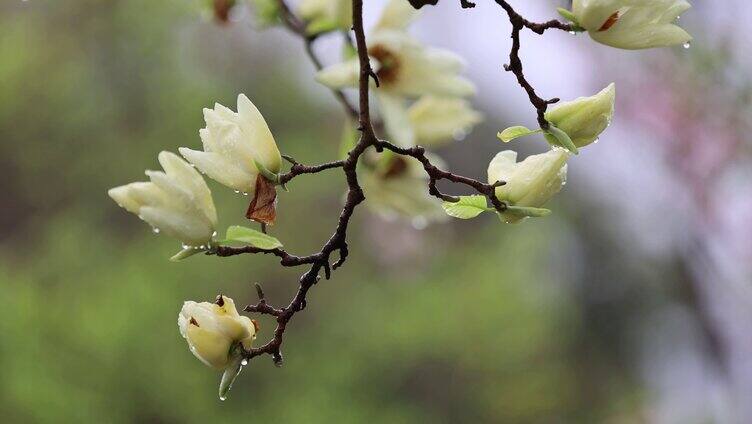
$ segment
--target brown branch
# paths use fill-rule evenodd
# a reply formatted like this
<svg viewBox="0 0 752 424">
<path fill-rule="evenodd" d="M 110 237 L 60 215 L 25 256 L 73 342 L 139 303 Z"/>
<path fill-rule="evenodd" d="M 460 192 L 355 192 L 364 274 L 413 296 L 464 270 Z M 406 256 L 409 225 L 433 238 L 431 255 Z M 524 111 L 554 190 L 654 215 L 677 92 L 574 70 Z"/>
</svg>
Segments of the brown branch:
<svg viewBox="0 0 752 424">
<path fill-rule="evenodd" d="M 300 164 L 291 157 L 283 155 L 285 159 L 292 163 L 290 171 L 280 176 L 280 184 L 285 184 L 297 176 L 305 174 L 315 174 L 329 169 L 342 168 L 344 165 L 345 161 L 341 160 L 322 164 L 313 166 L 308 166 Z"/>
<path fill-rule="evenodd" d="M 339 258 L 334 264 L 334 269 L 343 264 L 348 254 L 346 237 L 348 226 L 355 208 L 366 199 L 357 179 L 356 167 L 360 157 L 366 149 L 377 142 L 370 119 L 370 111 L 368 106 L 369 90 L 368 79 L 374 74 L 370 65 L 362 19 L 362 0 L 353 0 L 353 29 L 355 33 L 357 48 L 361 71 L 359 88 L 360 106 L 358 117 L 361 136 L 358 142 L 349 153 L 344 161 L 326 165 L 322 168 L 328 169 L 341 166 L 346 177 L 348 190 L 345 204 L 340 214 L 334 233 L 318 253 L 292 261 L 311 264 L 311 268 L 300 277 L 298 291 L 289 304 L 281 309 L 269 308 L 264 299 L 260 299 L 258 304 L 249 306 L 250 310 L 269 314 L 277 317 L 277 325 L 272 339 L 262 346 L 244 353 L 248 359 L 264 354 L 270 354 L 277 365 L 282 363 L 281 347 L 286 326 L 296 313 L 304 309 L 306 305 L 306 296 L 311 287 L 319 281 L 322 269 L 328 279 L 331 271 L 330 258 L 334 252 L 339 252 Z M 263 253 L 271 253 L 281 257 L 283 262 L 291 256 L 278 248 L 272 251 L 259 251 Z"/>
<path fill-rule="evenodd" d="M 506 211 L 507 205 L 495 196 L 495 189 L 506 183 L 501 181 L 490 184 L 443 170 L 431 163 L 423 147 L 402 148 L 376 137 L 369 107 L 369 79 L 373 78 L 378 85 L 378 78 L 371 67 L 362 16 L 363 0 L 353 0 L 353 28 L 360 69 L 358 90 L 360 107 L 356 110 L 340 90 L 333 90 L 350 116 L 357 119 L 361 137 L 345 159 L 314 166 L 303 165 L 288 156 L 284 158 L 293 164 L 290 171 L 280 176 L 282 185 L 303 174 L 312 174 L 331 169 L 341 168 L 346 178 L 348 188 L 345 203 L 340 213 L 335 230 L 319 252 L 306 256 L 291 255 L 281 248 L 265 250 L 249 246 L 237 247 L 220 246 L 207 253 L 219 256 L 231 256 L 248 253 L 255 254 L 271 254 L 280 258 L 280 263 L 284 266 L 310 265 L 310 269 L 299 277 L 299 289 L 288 305 L 282 308 L 275 308 L 267 303 L 260 286 L 256 285 L 259 299 L 255 305 L 248 305 L 244 310 L 276 317 L 277 324 L 272 338 L 263 345 L 243 353 L 248 359 L 268 353 L 278 366 L 282 363 L 281 347 L 287 325 L 296 313 L 306 308 L 308 291 L 319 281 L 321 271 L 328 280 L 332 271 L 344 263 L 348 254 L 347 231 L 356 207 L 366 199 L 357 177 L 357 165 L 364 152 L 372 146 L 378 151 L 386 149 L 400 155 L 412 157 L 421 163 L 429 178 L 428 188 L 430 194 L 444 201 L 456 202 L 460 198 L 442 193 L 437 187 L 438 181 L 445 180 L 470 187 L 487 198 L 498 212 Z M 555 20 L 543 23 L 535 23 L 522 18 L 505 0 L 495 0 L 507 13 L 512 24 L 513 45 L 510 54 L 510 63 L 504 67 L 516 75 L 519 84 L 527 93 L 538 114 L 538 119 L 542 128 L 549 127 L 544 117 L 548 104 L 555 103 L 559 99 L 545 100 L 539 97 L 530 83 L 526 80 L 519 55 L 520 47 L 520 33 L 524 27 L 540 35 L 548 29 L 571 30 L 571 26 Z M 307 34 L 304 22 L 295 16 L 283 0 L 278 0 L 282 14 L 282 20 L 290 30 L 304 39 L 306 50 L 315 67 L 320 70 L 323 66 L 313 50 L 313 44 L 316 38 Z M 336 251 L 339 257 L 332 265 L 331 257 Z M 471 2 L 462 0 L 463 7 L 473 7 Z"/>
<path fill-rule="evenodd" d="M 558 29 L 568 31 L 572 31 L 572 26 L 561 22 L 557 20 L 553 20 L 543 23 L 534 23 L 524 18 L 515 11 L 507 1 L 503 0 L 495 0 L 506 12 L 512 25 L 512 46 L 509 57 L 509 64 L 503 66 L 505 70 L 513 73 L 516 77 L 519 84 L 527 93 L 530 101 L 536 110 L 538 123 L 543 130 L 548 129 L 549 124 L 545 118 L 545 114 L 549 104 L 557 103 L 560 99 L 556 98 L 546 100 L 538 96 L 534 88 L 527 80 L 524 74 L 522 62 L 519 55 L 521 44 L 520 34 L 522 29 L 527 28 L 538 34 L 542 34 L 549 29 Z"/>
<path fill-rule="evenodd" d="M 458 197 L 444 194 L 437 189 L 436 183 L 441 180 L 447 180 L 455 183 L 462 184 L 474 189 L 479 193 L 487 197 L 497 211 L 503 212 L 507 209 L 507 205 L 496 197 L 495 192 L 495 188 L 505 185 L 505 182 L 499 181 L 492 184 L 487 184 L 471 178 L 459 175 L 446 171 L 440 169 L 431 163 L 427 156 L 424 148 L 420 146 L 405 148 L 400 147 L 385 141 L 379 141 L 377 146 L 391 151 L 400 155 L 412 157 L 420 162 L 423 166 L 425 171 L 429 177 L 429 193 L 434 196 L 444 201 L 453 202 L 459 201 Z"/>
</svg>

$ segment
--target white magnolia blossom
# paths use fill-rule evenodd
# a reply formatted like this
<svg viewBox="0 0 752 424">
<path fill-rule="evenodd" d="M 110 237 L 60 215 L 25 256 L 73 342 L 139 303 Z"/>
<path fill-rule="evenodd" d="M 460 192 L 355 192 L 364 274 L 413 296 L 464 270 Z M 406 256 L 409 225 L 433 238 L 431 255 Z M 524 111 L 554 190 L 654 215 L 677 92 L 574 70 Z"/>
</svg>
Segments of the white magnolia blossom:
<svg viewBox="0 0 752 424">
<path fill-rule="evenodd" d="M 429 194 L 427 188 L 428 178 L 421 164 L 414 160 L 397 156 L 382 156 L 375 167 L 364 167 L 359 170 L 359 180 L 368 199 L 367 205 L 377 213 L 388 219 L 397 218 L 406 218 L 425 223 L 447 219 L 439 200 Z"/>
<path fill-rule="evenodd" d="M 615 84 L 611 84 L 594 96 L 578 98 L 572 101 L 562 103 L 548 111 L 545 115 L 546 120 L 567 133 L 575 145 L 579 148 L 593 143 L 610 124 L 614 114 L 615 92 Z M 556 142 L 552 136 L 547 135 L 548 141 Z"/>
<path fill-rule="evenodd" d="M 481 113 L 473 109 L 468 101 L 458 98 L 443 98 L 431 96 L 424 96 L 408 108 L 408 116 L 410 124 L 414 131 L 416 143 L 425 146 L 435 145 L 458 137 L 467 132 L 474 126 L 482 121 L 483 117 Z"/>
<path fill-rule="evenodd" d="M 561 189 L 566 182 L 567 170 L 566 162 L 570 155 L 565 149 L 555 148 L 545 153 L 530 156 L 521 162 L 517 163 L 517 152 L 509 150 L 503 151 L 497 154 L 488 167 L 488 180 L 490 184 L 500 181 L 505 181 L 506 185 L 496 188 L 496 198 L 513 206 L 538 208 L 542 206 Z M 524 217 L 508 212 L 501 214 L 501 219 L 508 223 L 515 223 L 521 221 Z"/>
<path fill-rule="evenodd" d="M 306 23 L 307 31 L 312 34 L 338 29 L 345 30 L 349 30 L 352 25 L 352 0 L 302 0 L 298 7 L 298 14 Z"/>
<path fill-rule="evenodd" d="M 261 114 L 255 106 L 244 94 L 239 94 L 237 101 L 237 112 L 216 103 L 214 109 L 204 108 L 205 127 L 199 131 L 204 151 L 198 151 L 183 147 L 179 149 L 180 153 L 197 168 L 211 178 L 226 186 L 242 192 L 251 193 L 255 190 L 256 177 L 260 172 L 256 164 L 260 165 L 272 174 L 279 173 L 281 166 L 281 156 L 269 127 Z"/>
<path fill-rule="evenodd" d="M 186 340 L 192 353 L 203 363 L 215 369 L 224 370 L 230 362 L 231 347 L 236 344 L 241 344 L 246 350 L 250 349 L 256 333 L 256 327 L 250 318 L 238 314 L 233 299 L 222 295 L 215 303 L 186 301 L 181 310 L 178 317 L 178 324 L 180 333 Z"/>
<path fill-rule="evenodd" d="M 157 157 L 165 172 L 153 171 L 145 171 L 151 182 L 137 182 L 110 189 L 107 194 L 127 211 L 137 215 L 155 229 L 180 240 L 188 246 L 198 246 L 210 244 L 217 224 L 217 215 L 210 191 L 201 175 L 180 157 L 170 152 L 163 151 Z"/>
<path fill-rule="evenodd" d="M 415 144 L 415 134 L 408 122 L 406 99 L 414 99 L 426 95 L 446 97 L 463 97 L 473 95 L 476 90 L 473 83 L 459 75 L 465 66 L 462 58 L 449 51 L 425 46 L 407 33 L 406 28 L 418 12 L 405 0 L 392 0 L 387 5 L 379 21 L 369 37 L 369 46 L 368 53 L 380 84 L 375 93 L 387 131 L 398 145 L 409 146 Z M 357 87 L 359 76 L 358 58 L 353 58 L 347 61 L 330 66 L 320 71 L 316 77 L 319 82 L 331 88 Z"/>
<path fill-rule="evenodd" d="M 592 38 L 599 43 L 622 49 L 643 49 L 657 47 L 664 47 L 688 43 L 693 39 L 685 30 L 675 24 L 677 18 L 692 6 L 685 0 L 574 0 L 572 10 L 578 25 L 586 29 Z"/>
</svg>

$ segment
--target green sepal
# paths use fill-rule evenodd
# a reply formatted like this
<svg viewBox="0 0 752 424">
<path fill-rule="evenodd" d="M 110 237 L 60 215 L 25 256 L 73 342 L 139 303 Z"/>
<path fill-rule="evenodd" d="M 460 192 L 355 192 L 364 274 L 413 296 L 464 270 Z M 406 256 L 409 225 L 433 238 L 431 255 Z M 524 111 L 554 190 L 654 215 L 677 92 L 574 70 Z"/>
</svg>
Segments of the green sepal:
<svg viewBox="0 0 752 424">
<path fill-rule="evenodd" d="M 567 133 L 553 125 L 554 124 L 549 124 L 549 127 L 546 133 L 554 138 L 555 144 L 565 148 L 571 152 L 576 155 L 579 154 L 579 150 Z M 552 140 L 547 137 L 547 139 L 550 143 Z"/>
<path fill-rule="evenodd" d="M 180 251 L 171 257 L 169 261 L 177 262 L 199 253 L 207 251 L 208 249 L 204 247 L 200 247 L 186 246 Z"/>
<path fill-rule="evenodd" d="M 505 212 L 516 216 L 523 217 L 544 217 L 548 216 L 552 213 L 551 210 L 543 208 L 525 207 L 517 206 L 513 206 L 509 205 Z"/>
<path fill-rule="evenodd" d="M 254 158 L 254 163 L 257 169 L 262 176 L 271 182 L 275 184 L 279 184 L 280 178 L 279 174 L 274 173 L 270 171 L 256 160 Z"/>
<path fill-rule="evenodd" d="M 230 358 L 227 366 L 224 371 L 220 381 L 219 390 L 219 396 L 220 400 L 225 400 L 229 391 L 231 388 L 233 383 L 242 370 L 243 366 L 247 363 L 243 357 L 240 346 L 237 342 L 231 349 L 229 354 Z"/>
</svg>

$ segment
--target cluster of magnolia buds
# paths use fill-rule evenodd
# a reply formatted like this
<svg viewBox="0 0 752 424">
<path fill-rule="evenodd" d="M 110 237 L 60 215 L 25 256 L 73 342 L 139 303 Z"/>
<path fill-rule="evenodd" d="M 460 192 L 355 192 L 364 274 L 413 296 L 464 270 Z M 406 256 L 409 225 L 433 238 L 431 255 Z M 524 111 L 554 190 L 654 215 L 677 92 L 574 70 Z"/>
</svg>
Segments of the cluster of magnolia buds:
<svg viewBox="0 0 752 424">
<path fill-rule="evenodd" d="M 161 152 L 157 157 L 164 171 L 145 171 L 150 181 L 132 183 L 111 189 L 108 193 L 120 206 L 150 224 L 155 232 L 161 232 L 182 241 L 184 248 L 171 259 L 179 260 L 200 252 L 215 252 L 223 243 L 245 243 L 263 251 L 282 247 L 279 241 L 263 232 L 239 226 L 229 226 L 224 240 L 217 240 L 217 213 L 210 190 L 201 173 L 234 191 L 252 195 L 246 218 L 265 224 L 274 224 L 276 213 L 276 186 L 280 185 L 281 156 L 274 138 L 261 113 L 243 93 L 237 99 L 237 112 L 216 103 L 213 109 L 204 109 L 205 128 L 199 131 L 203 149 L 178 148 L 183 158 L 171 152 Z M 502 150 L 491 161 L 487 169 L 488 183 L 496 187 L 494 193 L 505 209 L 488 208 L 486 196 L 464 196 L 450 202 L 442 202 L 429 194 L 426 174 L 419 163 L 407 157 L 371 149 L 362 156 L 357 172 L 369 206 L 383 215 L 408 217 L 422 223 L 450 216 L 467 220 L 487 211 L 497 212 L 504 223 L 518 223 L 529 217 L 547 216 L 550 211 L 541 207 L 566 184 L 568 159 L 582 148 L 595 142 L 609 125 L 614 114 L 615 88 L 613 83 L 595 95 L 561 103 L 545 112 L 545 125 L 535 131 L 521 126 L 510 127 L 498 134 L 503 143 L 531 134 L 542 134 L 551 147 L 547 152 L 518 160 L 516 151 Z M 379 84 L 373 86 L 380 122 L 387 139 L 402 147 L 422 146 L 432 148 L 463 137 L 483 118 L 467 101 L 477 90 L 471 82 L 460 75 L 465 65 L 461 58 L 449 51 L 428 47 L 408 34 L 407 29 L 418 13 L 406 0 L 390 0 L 368 38 L 368 53 Z M 640 49 L 690 43 L 691 37 L 674 22 L 691 5 L 683 0 L 574 0 L 572 10 L 559 10 L 577 32 L 587 31 L 594 41 L 618 48 Z M 179 315 L 178 325 L 193 354 L 208 366 L 223 371 L 219 394 L 222 399 L 246 361 L 244 353 L 249 351 L 258 328 L 254 321 L 239 315 L 232 299 L 220 295 L 214 303 L 186 302 Z M 353 4 L 348 0 L 301 0 L 297 10 L 311 36 L 333 31 L 349 31 Z M 342 62 L 324 68 L 314 76 L 319 83 L 338 90 L 357 86 L 360 67 L 351 46 L 346 46 Z M 251 0 L 266 23 L 279 22 L 278 0 Z M 236 0 L 212 1 L 216 18 L 224 22 Z M 348 152 L 355 142 L 354 124 L 347 122 L 341 152 Z M 440 159 L 429 153 L 431 164 L 441 164 Z"/>
</svg>

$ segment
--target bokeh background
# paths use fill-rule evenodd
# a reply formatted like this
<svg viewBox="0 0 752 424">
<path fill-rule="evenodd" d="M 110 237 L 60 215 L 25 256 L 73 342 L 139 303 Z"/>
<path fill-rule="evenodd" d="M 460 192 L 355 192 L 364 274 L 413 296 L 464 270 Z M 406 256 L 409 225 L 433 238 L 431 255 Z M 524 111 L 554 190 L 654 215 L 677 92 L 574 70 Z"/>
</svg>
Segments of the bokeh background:
<svg viewBox="0 0 752 424">
<path fill-rule="evenodd" d="M 639 52 L 616 51 L 567 33 L 523 37 L 523 57 L 529 78 L 545 97 L 571 98 L 591 94 L 615 80 L 619 107 L 613 127 L 570 164 L 570 182 L 552 204 L 552 217 L 504 227 L 491 215 L 469 222 L 452 222 L 426 227 L 409 222 L 389 222 L 360 208 L 353 223 L 351 256 L 346 266 L 311 292 L 308 309 L 294 319 L 286 334 L 284 367 L 276 369 L 266 356 L 251 362 L 224 403 L 216 397 L 218 375 L 195 360 L 176 329 L 176 316 L 184 299 L 209 300 L 221 291 L 243 304 L 256 301 L 252 282 L 262 283 L 271 302 L 283 304 L 293 295 L 300 270 L 283 269 L 273 258 L 248 255 L 226 259 L 198 256 L 177 264 L 166 259 L 178 249 L 177 242 L 155 234 L 105 196 L 107 188 L 143 178 L 142 169 L 155 168 L 158 151 L 198 145 L 203 109 L 217 101 L 229 105 L 244 91 L 264 113 L 283 152 L 311 164 L 336 156 L 343 114 L 327 90 L 315 84 L 300 42 L 281 29 L 258 30 L 251 10 L 237 9 L 229 25 L 219 25 L 202 15 L 199 3 L 180 0 L 6 0 L 0 4 L 0 289 L 0 414 L 6 423 L 90 422 L 101 423 L 279 422 L 752 423 L 752 154 L 749 141 L 752 56 L 749 41 L 752 4 L 743 0 L 696 0 L 681 22 L 696 36 L 692 47 Z M 509 48 L 508 21 L 493 2 L 478 2 L 477 9 L 461 10 L 458 2 L 444 0 L 415 23 L 412 33 L 425 42 L 454 50 L 468 59 L 467 74 L 480 86 L 475 104 L 487 118 L 472 134 L 438 152 L 454 170 L 483 179 L 488 160 L 503 147 L 494 134 L 512 123 L 534 126 L 534 114 L 513 78 L 501 70 Z M 280 200 L 280 217 L 274 232 L 294 253 L 316 251 L 334 227 L 345 185 L 337 173 L 295 179 Z M 241 224 L 248 199 L 211 182 L 222 225 Z M 514 1 L 525 15 L 540 21 L 552 17 L 562 0 Z M 317 46 L 327 61 L 337 60 L 339 39 L 335 35 Z M 545 150 L 544 142 L 531 138 L 510 145 L 526 154 Z M 367 22 L 375 20 L 382 3 L 368 0 Z M 270 334 L 274 323 L 262 319 L 262 340 Z"/>
</svg>

